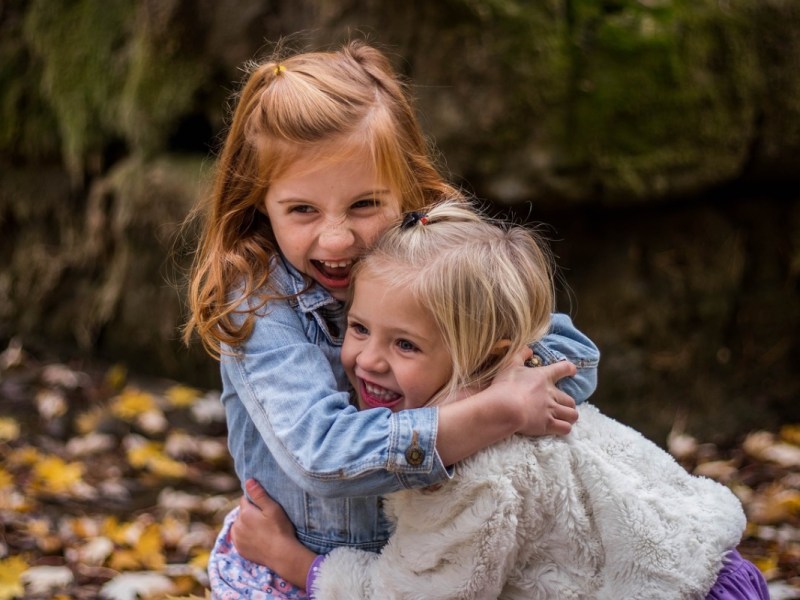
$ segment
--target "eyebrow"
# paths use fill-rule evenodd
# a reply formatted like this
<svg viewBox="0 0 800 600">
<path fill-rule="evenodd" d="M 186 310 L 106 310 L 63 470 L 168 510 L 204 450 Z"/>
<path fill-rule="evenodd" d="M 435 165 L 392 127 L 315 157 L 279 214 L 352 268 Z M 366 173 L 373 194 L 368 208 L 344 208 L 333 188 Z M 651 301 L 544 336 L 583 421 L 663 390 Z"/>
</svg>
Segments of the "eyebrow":
<svg viewBox="0 0 800 600">
<path fill-rule="evenodd" d="M 391 190 L 387 188 L 383 189 L 367 190 L 353 196 L 351 201 L 354 201 L 358 199 L 362 199 L 368 196 L 380 196 L 390 194 Z M 310 199 L 299 196 L 292 196 L 277 200 L 276 204 L 283 204 L 297 202 L 303 202 L 307 203 L 312 202 Z"/>
<path fill-rule="evenodd" d="M 427 344 L 432 344 L 435 342 L 435 338 L 428 337 L 427 335 L 414 331 L 403 329 L 396 327 L 392 327 L 388 330 L 394 337 L 413 338 L 414 340 L 418 340 Z M 347 314 L 347 325 L 350 326 L 352 320 L 360 324 L 364 325 L 364 319 L 360 318 L 359 315 L 351 310 Z"/>
</svg>

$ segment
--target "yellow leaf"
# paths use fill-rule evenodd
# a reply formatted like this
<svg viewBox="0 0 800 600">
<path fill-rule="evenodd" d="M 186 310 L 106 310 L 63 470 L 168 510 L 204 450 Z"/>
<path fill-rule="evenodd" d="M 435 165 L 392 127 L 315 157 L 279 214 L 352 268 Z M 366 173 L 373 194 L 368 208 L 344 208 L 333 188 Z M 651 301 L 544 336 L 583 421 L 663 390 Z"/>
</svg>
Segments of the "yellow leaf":
<svg viewBox="0 0 800 600">
<path fill-rule="evenodd" d="M 19 556 L 12 556 L 5 559 L 0 559 L 0 600 L 9 600 L 16 597 L 24 595 L 25 590 L 21 578 L 22 573 L 30 567 L 25 560 Z"/>
<path fill-rule="evenodd" d="M 115 516 L 108 516 L 103 522 L 101 528 L 101 533 L 117 544 L 121 544 L 124 543 L 125 535 L 123 527 Z"/>
<path fill-rule="evenodd" d="M 127 460 L 131 466 L 138 469 L 142 469 L 146 467 L 152 457 L 156 455 L 160 452 L 160 443 L 153 441 L 147 441 L 145 442 L 132 445 L 127 449 Z"/>
<path fill-rule="evenodd" d="M 780 428 L 779 437 L 784 441 L 788 443 L 800 446 L 800 424 L 793 424 L 789 425 L 785 425 Z"/>
<path fill-rule="evenodd" d="M 82 413 L 77 416 L 75 420 L 75 425 L 77 430 L 80 434 L 85 435 L 97 431 L 98 427 L 106 412 L 102 407 L 95 407 L 88 411 Z"/>
<path fill-rule="evenodd" d="M 115 399 L 111 406 L 111 410 L 114 415 L 123 420 L 130 421 L 145 412 L 158 410 L 157 404 L 155 399 L 151 394 L 132 388 L 125 388 Z"/>
<path fill-rule="evenodd" d="M 186 407 L 192 405 L 196 399 L 201 396 L 201 392 L 194 388 L 182 385 L 175 385 L 168 389 L 165 394 L 166 398 L 173 407 Z"/>
<path fill-rule="evenodd" d="M 20 428 L 19 424 L 15 419 L 8 417 L 0 417 L 0 441 L 14 441 L 20 436 Z"/>
<path fill-rule="evenodd" d="M 53 494 L 68 493 L 74 486 L 82 481 L 83 472 L 84 466 L 80 463 L 67 463 L 57 456 L 44 457 L 40 462 L 34 464 L 33 473 L 34 479 L 33 484 L 35 488 Z"/>
<path fill-rule="evenodd" d="M 7 471 L 0 466 L 0 490 L 13 487 L 14 482 L 13 476 Z"/>
<path fill-rule="evenodd" d="M 761 557 L 756 557 L 751 559 L 762 574 L 769 578 L 775 575 L 779 569 L 779 561 L 778 554 L 772 551 L 769 555 Z"/>
<path fill-rule="evenodd" d="M 206 570 L 208 566 L 208 562 L 210 557 L 210 551 L 203 549 L 198 549 L 192 553 L 196 555 L 189 561 L 189 565 L 196 567 Z"/>
<path fill-rule="evenodd" d="M 165 477 L 181 477 L 185 475 L 187 468 L 185 464 L 174 460 L 167 456 L 163 451 L 163 444 L 153 441 L 147 441 L 128 448 L 127 455 L 129 464 L 135 468 L 146 469 L 158 475 Z"/>
<path fill-rule="evenodd" d="M 166 563 L 163 551 L 163 546 L 161 537 L 160 526 L 156 523 L 152 523 L 145 528 L 135 546 L 135 552 L 140 562 L 143 566 L 152 570 L 162 570 Z"/>
<path fill-rule="evenodd" d="M 106 383 L 113 389 L 120 390 L 124 387 L 127 379 L 127 369 L 124 365 L 116 364 L 109 369 L 106 373 L 105 378 Z"/>
<path fill-rule="evenodd" d="M 176 461 L 165 455 L 161 454 L 152 458 L 148 465 L 148 469 L 152 472 L 162 477 L 175 478 L 181 478 L 186 476 L 188 470 L 186 464 Z"/>
<path fill-rule="evenodd" d="M 138 556 L 134 549 L 117 549 L 112 553 L 108 562 L 108 567 L 118 571 L 134 571 L 139 569 L 141 567 Z"/>
</svg>

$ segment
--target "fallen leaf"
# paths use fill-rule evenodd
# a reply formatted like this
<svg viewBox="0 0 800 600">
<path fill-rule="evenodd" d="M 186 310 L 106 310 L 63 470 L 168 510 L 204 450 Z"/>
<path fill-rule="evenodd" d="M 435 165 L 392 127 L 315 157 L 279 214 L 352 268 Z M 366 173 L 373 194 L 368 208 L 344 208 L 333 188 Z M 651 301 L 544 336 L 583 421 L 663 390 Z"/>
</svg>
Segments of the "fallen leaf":
<svg viewBox="0 0 800 600">
<path fill-rule="evenodd" d="M 89 380 L 88 375 L 71 369 L 63 364 L 54 363 L 47 365 L 42 369 L 41 376 L 42 380 L 49 385 L 54 386 L 59 386 L 66 389 L 75 389 L 84 383 L 88 383 Z"/>
<path fill-rule="evenodd" d="M 76 554 L 76 562 L 83 564 L 98 566 L 102 565 L 114 550 L 114 544 L 109 538 L 100 536 L 89 540 L 77 549 Z"/>
<path fill-rule="evenodd" d="M 122 390 L 127 380 L 128 371 L 126 366 L 120 364 L 116 364 L 109 368 L 105 376 L 105 383 L 115 390 Z"/>
<path fill-rule="evenodd" d="M 70 585 L 74 580 L 74 574 L 67 566 L 50 566 L 44 565 L 29 568 L 21 575 L 21 579 L 28 589 L 28 592 L 34 594 L 45 594 L 57 588 L 63 588 Z"/>
<path fill-rule="evenodd" d="M 66 445 L 66 450 L 69 455 L 74 458 L 83 457 L 109 451 L 116 446 L 116 440 L 112 435 L 100 433 L 92 431 L 83 436 L 71 438 Z"/>
<path fill-rule="evenodd" d="M 82 480 L 84 469 L 83 464 L 75 462 L 68 463 L 56 456 L 47 456 L 34 465 L 32 474 L 34 478 L 32 484 L 32 488 L 56 495 L 70 493 Z"/>
<path fill-rule="evenodd" d="M 669 434 L 667 440 L 667 447 L 668 451 L 676 460 L 681 461 L 692 459 L 696 456 L 698 447 L 698 441 L 690 435 L 684 433 L 680 433 L 673 430 Z"/>
<path fill-rule="evenodd" d="M 100 590 L 102 597 L 112 600 L 136 600 L 140 597 L 144 598 L 158 594 L 168 594 L 174 592 L 174 583 L 167 577 L 155 572 L 127 572 L 116 576 L 105 584 Z"/>
<path fill-rule="evenodd" d="M 13 487 L 14 479 L 12 475 L 7 471 L 0 466 L 0 490 Z"/>
<path fill-rule="evenodd" d="M 215 422 L 225 422 L 225 410 L 220 400 L 220 396 L 218 392 L 210 392 L 193 403 L 191 409 L 191 413 L 195 421 L 202 424 L 207 424 Z"/>
<path fill-rule="evenodd" d="M 132 444 L 128 447 L 127 454 L 128 462 L 133 468 L 146 469 L 156 474 L 164 477 L 179 478 L 186 475 L 187 469 L 185 464 L 174 460 L 167 456 L 163 451 L 163 444 L 155 441 L 146 440 Z"/>
<path fill-rule="evenodd" d="M 157 402 L 154 396 L 146 392 L 141 391 L 135 388 L 125 388 L 116 398 L 111 405 L 111 413 L 121 419 L 127 421 L 132 421 L 143 413 L 150 411 L 158 410 Z"/>
<path fill-rule="evenodd" d="M 14 419 L 10 417 L 0 417 L 0 441 L 10 442 L 16 440 L 20 434 L 20 427 L 18 422 Z"/>
<path fill-rule="evenodd" d="M 800 447 L 788 443 L 776 441 L 776 436 L 770 432 L 760 431 L 749 434 L 743 442 L 743 448 L 747 454 L 762 461 L 771 462 L 786 468 L 796 467 L 800 467 Z"/>
<path fill-rule="evenodd" d="M 51 420 L 65 414 L 67 410 L 67 402 L 64 394 L 60 390 L 48 389 L 43 389 L 38 392 L 36 396 L 36 405 L 40 416 L 46 420 Z"/>
<path fill-rule="evenodd" d="M 196 400 L 202 396 L 200 391 L 192 387 L 181 385 L 176 385 L 169 388 L 165 393 L 165 397 L 172 406 L 178 408 L 191 406 Z"/>
<path fill-rule="evenodd" d="M 22 573 L 28 569 L 28 564 L 21 556 L 12 556 L 5 559 L 0 559 L 0 600 L 8 600 L 23 595 L 25 590 L 21 578 Z"/>
<path fill-rule="evenodd" d="M 779 436 L 782 440 L 793 445 L 800 446 L 800 424 L 793 424 L 789 425 L 785 425 L 780 428 Z"/>
<path fill-rule="evenodd" d="M 165 431 L 169 424 L 163 412 L 159 409 L 154 409 L 143 412 L 135 417 L 135 422 L 142 430 L 151 435 L 159 434 Z"/>
<path fill-rule="evenodd" d="M 77 416 L 75 420 L 75 427 L 79 434 L 89 434 L 97 430 L 100 424 L 107 415 L 107 410 L 102 407 L 95 407 L 87 411 L 82 413 Z"/>
<path fill-rule="evenodd" d="M 723 483 L 730 481 L 737 473 L 737 469 L 734 463 L 731 461 L 716 460 L 698 464 L 693 471 L 695 475 L 708 477 Z"/>
<path fill-rule="evenodd" d="M 141 565 L 144 567 L 154 570 L 162 569 L 166 563 L 163 548 L 160 525 L 156 523 L 152 523 L 145 528 L 135 546 L 135 551 Z"/>
</svg>

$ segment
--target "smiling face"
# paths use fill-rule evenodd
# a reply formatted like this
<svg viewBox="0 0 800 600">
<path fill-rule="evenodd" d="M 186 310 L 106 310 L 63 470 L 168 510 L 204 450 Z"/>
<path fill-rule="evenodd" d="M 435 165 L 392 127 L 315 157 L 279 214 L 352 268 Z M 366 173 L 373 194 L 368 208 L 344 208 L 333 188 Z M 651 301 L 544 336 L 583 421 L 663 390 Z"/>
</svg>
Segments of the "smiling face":
<svg viewBox="0 0 800 600">
<path fill-rule="evenodd" d="M 282 175 L 272 182 L 266 195 L 265 206 L 278 246 L 285 257 L 295 268 L 309 276 L 326 289 L 338 300 L 346 300 L 352 266 L 365 250 L 400 214 L 400 201 L 397 194 L 380 183 L 374 163 L 366 149 L 351 153 L 341 160 L 320 160 L 320 153 L 300 157 Z"/>
<path fill-rule="evenodd" d="M 450 381 L 452 370 L 451 358 L 433 318 L 416 300 L 407 288 L 387 286 L 386 281 L 365 270 L 356 280 L 353 299 L 348 315 L 348 323 L 341 354 L 341 359 L 349 379 L 356 390 L 360 408 L 387 407 L 394 411 L 418 407 L 425 404 Z"/>
</svg>

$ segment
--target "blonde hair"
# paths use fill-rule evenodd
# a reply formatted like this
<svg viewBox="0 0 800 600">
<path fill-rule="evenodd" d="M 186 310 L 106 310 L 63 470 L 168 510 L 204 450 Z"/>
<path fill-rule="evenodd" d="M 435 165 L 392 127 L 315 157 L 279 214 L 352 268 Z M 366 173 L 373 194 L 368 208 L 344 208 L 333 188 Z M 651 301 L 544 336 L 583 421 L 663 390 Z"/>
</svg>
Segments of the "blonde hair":
<svg viewBox="0 0 800 600">
<path fill-rule="evenodd" d="M 485 387 L 519 350 L 547 333 L 554 305 L 553 266 L 551 255 L 532 230 L 491 220 L 464 202 L 445 202 L 428 209 L 423 220 L 406 217 L 404 224 L 391 229 L 380 238 L 357 266 L 353 276 L 355 281 L 366 272 L 391 286 L 400 286 L 411 291 L 417 301 L 431 313 L 452 357 L 453 373 L 450 382 L 432 402 L 439 400 L 463 386 Z"/>
<path fill-rule="evenodd" d="M 435 168 L 405 87 L 382 52 L 359 41 L 353 41 L 334 52 L 309 52 L 253 65 L 239 94 L 217 166 L 212 193 L 200 212 L 204 223 L 190 277 L 188 300 L 190 315 L 183 334 L 187 344 L 196 331 L 209 353 L 218 357 L 222 344 L 237 345 L 250 336 L 256 312 L 272 299 L 285 297 L 268 288 L 272 257 L 279 251 L 263 206 L 269 185 L 299 156 L 333 160 L 344 158 L 351 152 L 368 150 L 381 180 L 401 197 L 401 210 L 410 210 L 457 193 Z M 229 297 L 234 288 L 243 290 L 241 296 Z"/>
</svg>

